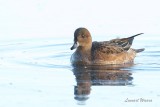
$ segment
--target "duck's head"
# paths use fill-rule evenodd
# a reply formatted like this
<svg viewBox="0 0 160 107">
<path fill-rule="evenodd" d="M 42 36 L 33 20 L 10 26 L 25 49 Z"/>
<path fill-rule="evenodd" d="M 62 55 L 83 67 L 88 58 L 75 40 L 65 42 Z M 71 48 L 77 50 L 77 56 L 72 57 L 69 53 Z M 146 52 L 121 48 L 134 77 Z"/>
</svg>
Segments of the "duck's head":
<svg viewBox="0 0 160 107">
<path fill-rule="evenodd" d="M 85 49 L 90 48 L 91 48 L 92 44 L 92 38 L 90 32 L 85 28 L 79 28 L 75 30 L 74 35 L 74 43 L 72 47 L 71 46 L 71 50 L 76 49 L 74 48 L 81 47 Z"/>
</svg>

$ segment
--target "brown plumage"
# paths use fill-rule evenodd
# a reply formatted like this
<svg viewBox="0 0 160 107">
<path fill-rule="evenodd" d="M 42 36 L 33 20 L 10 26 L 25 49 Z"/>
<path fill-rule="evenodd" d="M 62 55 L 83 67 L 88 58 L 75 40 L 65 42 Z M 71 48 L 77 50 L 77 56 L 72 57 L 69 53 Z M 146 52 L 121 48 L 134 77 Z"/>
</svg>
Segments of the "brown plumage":
<svg viewBox="0 0 160 107">
<path fill-rule="evenodd" d="M 145 50 L 143 49 L 134 49 L 130 48 L 133 42 L 134 38 L 135 37 L 139 35 L 144 34 L 142 33 L 126 38 L 118 39 L 114 39 L 109 41 L 97 42 L 92 42 L 92 38 L 90 32 L 85 28 L 77 28 L 74 34 L 74 43 L 70 50 L 77 48 L 76 50 L 71 57 L 71 63 L 74 65 L 97 65 L 116 64 L 122 64 L 134 62 L 133 61 L 137 53 Z"/>
</svg>

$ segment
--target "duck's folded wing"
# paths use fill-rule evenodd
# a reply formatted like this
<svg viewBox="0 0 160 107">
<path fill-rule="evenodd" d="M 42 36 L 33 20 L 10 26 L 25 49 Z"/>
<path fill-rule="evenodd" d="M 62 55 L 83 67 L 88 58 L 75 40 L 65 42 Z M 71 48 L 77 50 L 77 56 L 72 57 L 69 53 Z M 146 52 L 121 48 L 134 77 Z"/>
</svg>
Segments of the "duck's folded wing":
<svg viewBox="0 0 160 107">
<path fill-rule="evenodd" d="M 120 53 L 126 51 L 128 51 L 130 48 L 134 39 L 134 37 L 138 36 L 139 35 L 143 34 L 144 33 L 140 33 L 138 34 L 137 34 L 133 36 L 126 38 L 117 39 L 113 39 L 109 41 L 99 42 L 93 42 L 92 49 L 95 49 L 93 50 L 97 51 L 109 54 L 113 54 L 117 53 L 115 54 Z"/>
<path fill-rule="evenodd" d="M 134 38 L 129 38 L 131 39 L 125 38 L 121 39 L 114 39 L 110 41 L 109 45 L 121 47 L 125 50 L 129 50 L 130 46 L 131 48 L 132 42 Z"/>
<path fill-rule="evenodd" d="M 93 51 L 97 53 L 102 52 L 102 53 L 111 54 L 117 54 L 125 51 L 127 51 L 122 48 L 122 47 L 115 45 L 110 45 L 105 43 L 99 42 L 93 42 L 92 47 L 92 51 Z"/>
<path fill-rule="evenodd" d="M 126 38 L 118 39 L 114 39 L 109 41 L 109 44 L 115 46 L 113 45 L 121 47 L 125 50 L 129 50 L 129 49 L 131 46 L 133 42 L 134 38 L 135 37 L 144 33 L 140 33 L 138 34 L 137 34 L 133 36 Z"/>
</svg>

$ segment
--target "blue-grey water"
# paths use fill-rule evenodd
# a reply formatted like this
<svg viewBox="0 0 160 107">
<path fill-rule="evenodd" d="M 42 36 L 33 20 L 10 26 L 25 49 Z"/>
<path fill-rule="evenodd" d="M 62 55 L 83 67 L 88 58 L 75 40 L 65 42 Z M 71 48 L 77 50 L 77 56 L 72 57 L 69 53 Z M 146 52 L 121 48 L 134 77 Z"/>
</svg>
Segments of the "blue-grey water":
<svg viewBox="0 0 160 107">
<path fill-rule="evenodd" d="M 8 41 L 4 41 L 0 43 L 0 107 L 77 107 L 81 106 L 88 107 L 99 107 L 116 106 L 120 107 L 129 106 L 133 107 L 137 106 L 142 107 L 142 106 L 149 107 L 160 107 L 160 47 L 160 39 L 158 35 L 145 35 L 135 38 L 132 48 L 145 48 L 144 52 L 138 54 L 133 65 L 128 65 L 124 67 L 114 66 L 105 66 L 83 67 L 73 68 L 70 64 L 70 57 L 74 51 L 71 51 L 70 48 L 72 45 L 73 37 L 67 38 L 50 38 L 20 39 L 16 39 Z M 108 40 L 107 36 L 102 36 L 95 39 L 96 40 Z"/>
</svg>

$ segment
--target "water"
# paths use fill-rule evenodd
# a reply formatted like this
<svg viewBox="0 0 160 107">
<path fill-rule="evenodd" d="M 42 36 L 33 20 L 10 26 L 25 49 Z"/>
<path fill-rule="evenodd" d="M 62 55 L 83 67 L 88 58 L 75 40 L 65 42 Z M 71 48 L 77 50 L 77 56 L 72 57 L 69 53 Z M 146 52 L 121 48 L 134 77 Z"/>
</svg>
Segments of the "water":
<svg viewBox="0 0 160 107">
<path fill-rule="evenodd" d="M 159 45 L 160 47 L 159 37 L 155 35 L 151 35 L 144 37 L 138 37 L 135 39 L 133 47 L 136 48 L 147 48 L 144 52 L 138 54 L 133 65 L 129 65 L 124 67 L 106 66 L 98 67 L 100 66 L 89 67 L 85 67 L 73 68 L 70 64 L 70 56 L 75 51 L 71 51 L 70 48 L 72 45 L 72 37 L 63 39 L 57 38 L 29 39 L 17 39 L 8 41 L 4 41 L 0 43 L 0 107 L 66 107 L 77 107 L 81 106 L 90 107 L 105 107 L 109 105 L 116 106 L 129 106 L 136 107 L 134 106 L 159 107 L 160 105 L 160 79 L 160 54 Z M 95 40 L 104 40 L 104 36 L 99 37 Z"/>
</svg>

